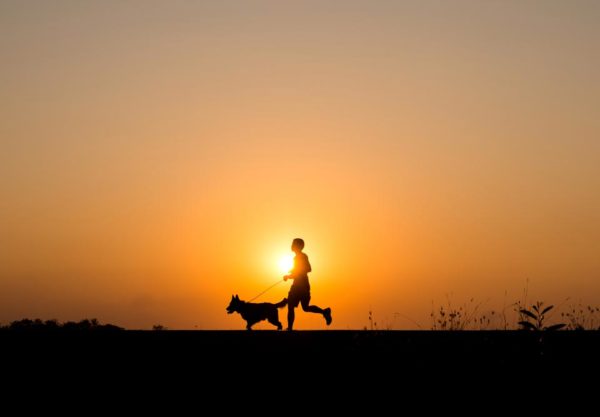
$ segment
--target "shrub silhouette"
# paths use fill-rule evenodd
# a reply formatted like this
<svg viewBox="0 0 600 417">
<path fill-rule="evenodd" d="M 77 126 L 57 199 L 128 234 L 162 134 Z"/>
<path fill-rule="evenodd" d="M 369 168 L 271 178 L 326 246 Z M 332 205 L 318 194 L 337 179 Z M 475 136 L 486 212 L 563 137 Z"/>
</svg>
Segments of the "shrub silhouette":
<svg viewBox="0 0 600 417">
<path fill-rule="evenodd" d="M 548 331 L 559 330 L 567 325 L 564 323 L 555 324 L 550 326 L 546 326 L 546 315 L 555 307 L 552 305 L 545 307 L 543 302 L 538 301 L 536 304 L 532 305 L 531 309 L 522 308 L 518 311 L 521 314 L 522 320 L 518 322 L 522 330 L 530 330 L 537 331 L 546 330 Z"/>
</svg>

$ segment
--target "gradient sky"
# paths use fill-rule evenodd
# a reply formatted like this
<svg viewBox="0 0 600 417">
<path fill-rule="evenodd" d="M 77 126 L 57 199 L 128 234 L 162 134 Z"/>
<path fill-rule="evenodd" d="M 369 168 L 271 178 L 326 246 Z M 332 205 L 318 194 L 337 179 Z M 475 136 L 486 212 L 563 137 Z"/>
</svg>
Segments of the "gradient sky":
<svg viewBox="0 0 600 417">
<path fill-rule="evenodd" d="M 0 10 L 0 323 L 25 317 L 70 320 L 92 317 L 131 328 L 148 328 L 157 322 L 171 328 L 242 329 L 242 318 L 224 314 L 232 292 L 248 300 L 281 277 L 277 262 L 295 237 L 303 237 L 314 269 L 311 276 L 313 303 L 333 308 L 335 329 L 364 327 L 370 308 L 382 327 L 415 328 L 405 315 L 427 329 L 431 305 L 450 297 L 457 305 L 472 297 L 485 303 L 483 309 L 496 309 L 519 298 L 527 281 L 532 299 L 600 304 L 600 3 L 593 1 L 226 1 L 204 2 L 178 1 L 2 1 Z M 325 328 L 321 318 L 298 312 L 296 328 Z M 290 288 L 285 282 L 260 299 L 279 302 Z"/>
</svg>

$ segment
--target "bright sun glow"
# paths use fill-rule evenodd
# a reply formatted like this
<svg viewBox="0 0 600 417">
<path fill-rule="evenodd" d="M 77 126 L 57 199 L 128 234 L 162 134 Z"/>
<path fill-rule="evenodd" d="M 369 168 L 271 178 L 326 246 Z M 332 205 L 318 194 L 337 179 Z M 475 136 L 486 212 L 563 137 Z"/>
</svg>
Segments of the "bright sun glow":
<svg viewBox="0 0 600 417">
<path fill-rule="evenodd" d="M 279 269 L 281 273 L 286 274 L 292 269 L 293 265 L 293 255 L 289 254 L 290 255 L 285 255 L 280 258 L 278 262 Z"/>
</svg>

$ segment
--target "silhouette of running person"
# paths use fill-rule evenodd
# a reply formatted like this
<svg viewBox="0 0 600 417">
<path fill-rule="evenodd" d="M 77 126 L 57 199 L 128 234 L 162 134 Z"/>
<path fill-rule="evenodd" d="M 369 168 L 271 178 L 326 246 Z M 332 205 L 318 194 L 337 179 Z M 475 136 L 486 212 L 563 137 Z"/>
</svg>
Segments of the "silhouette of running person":
<svg viewBox="0 0 600 417">
<path fill-rule="evenodd" d="M 287 330 L 292 331 L 295 317 L 295 309 L 300 302 L 302 309 L 307 312 L 322 314 L 326 321 L 326 325 L 330 325 L 332 321 L 331 310 L 330 308 L 321 309 L 320 307 L 313 305 L 309 305 L 311 297 L 310 292 L 310 286 L 308 278 L 308 273 L 312 270 L 307 255 L 302 252 L 304 245 L 304 241 L 299 238 L 295 238 L 292 243 L 291 249 L 295 254 L 294 261 L 294 265 L 289 274 L 284 276 L 284 280 L 293 279 L 294 281 L 290 289 L 288 297 L 288 326 Z"/>
</svg>

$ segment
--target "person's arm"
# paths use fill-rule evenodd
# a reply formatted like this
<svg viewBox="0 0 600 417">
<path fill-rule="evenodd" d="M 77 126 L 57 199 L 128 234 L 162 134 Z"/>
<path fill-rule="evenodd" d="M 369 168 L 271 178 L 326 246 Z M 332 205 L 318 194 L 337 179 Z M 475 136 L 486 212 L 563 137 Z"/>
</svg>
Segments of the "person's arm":
<svg viewBox="0 0 600 417">
<path fill-rule="evenodd" d="M 294 258 L 294 264 L 291 270 L 290 270 L 288 274 L 283 277 L 284 281 L 286 281 L 289 279 L 295 279 L 296 275 L 297 275 L 296 272 L 298 266 L 297 264 L 297 260 L 298 259 Z"/>
<path fill-rule="evenodd" d="M 295 267 L 290 271 L 291 272 L 283 277 L 284 281 L 287 281 L 288 279 L 292 279 L 292 280 L 296 278 L 297 274 L 295 272 Z"/>
<path fill-rule="evenodd" d="M 287 281 L 289 279 L 295 279 L 296 277 L 305 275 L 312 270 L 310 263 L 307 256 L 305 255 L 304 259 L 299 261 L 295 258 L 294 265 L 290 273 L 284 276 L 284 281 Z"/>
</svg>

